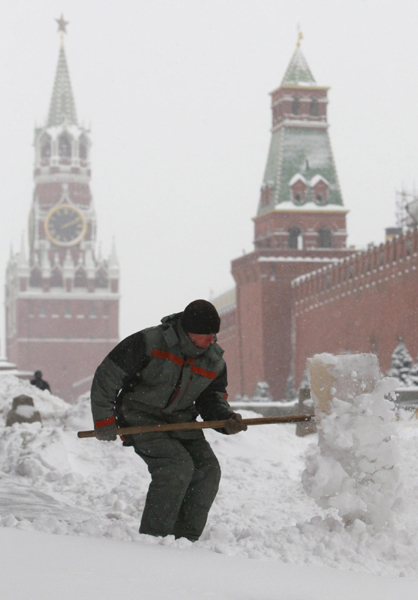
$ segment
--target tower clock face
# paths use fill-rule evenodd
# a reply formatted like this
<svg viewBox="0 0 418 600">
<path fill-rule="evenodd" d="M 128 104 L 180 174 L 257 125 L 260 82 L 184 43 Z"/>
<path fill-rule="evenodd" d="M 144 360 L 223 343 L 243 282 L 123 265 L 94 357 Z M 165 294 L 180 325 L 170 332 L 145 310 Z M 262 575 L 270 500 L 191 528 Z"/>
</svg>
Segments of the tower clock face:
<svg viewBox="0 0 418 600">
<path fill-rule="evenodd" d="M 45 223 L 45 229 L 48 239 L 55 244 L 59 246 L 71 246 L 75 245 L 81 241 L 86 233 L 87 225 L 86 219 L 81 211 L 70 205 L 60 205 L 51 209 L 46 218 Z"/>
</svg>

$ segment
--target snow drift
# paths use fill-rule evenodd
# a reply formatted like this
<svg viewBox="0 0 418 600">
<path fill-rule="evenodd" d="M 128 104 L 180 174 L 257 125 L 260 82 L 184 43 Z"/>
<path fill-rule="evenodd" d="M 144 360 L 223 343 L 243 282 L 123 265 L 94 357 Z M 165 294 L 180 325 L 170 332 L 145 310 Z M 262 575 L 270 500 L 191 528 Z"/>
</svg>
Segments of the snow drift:
<svg viewBox="0 0 418 600">
<path fill-rule="evenodd" d="M 382 433 L 389 424 L 395 431 L 399 448 L 396 470 L 404 484 L 405 511 L 390 525 L 383 525 L 377 532 L 358 518 L 347 528 L 339 513 L 342 507 L 335 505 L 321 506 L 302 489 L 302 473 L 318 445 L 318 435 L 296 438 L 294 425 L 267 425 L 249 428 L 246 433 L 227 437 L 210 430 L 205 433 L 220 461 L 223 474 L 220 489 L 201 540 L 193 545 L 186 540 L 163 539 L 140 535 L 138 529 L 149 481 L 146 467 L 130 448 L 125 448 L 119 443 L 100 443 L 93 439 L 80 440 L 76 436 L 76 430 L 92 428 L 89 401 L 84 397 L 74 406 L 11 376 L 0 377 L 0 523 L 2 527 L 31 532 L 77 536 L 139 544 L 145 547 L 162 546 L 195 554 L 204 551 L 225 555 L 319 567 L 330 567 L 380 575 L 417 577 L 418 573 L 418 518 L 415 506 L 418 489 L 418 425 L 416 421 L 398 421 L 390 424 L 389 413 L 383 412 Z M 21 394 L 31 395 L 42 416 L 42 424 L 18 424 L 5 428 L 5 418 L 14 397 Z M 363 408 L 380 419 L 369 399 L 370 405 Z M 245 411 L 243 416 L 250 417 L 255 414 Z"/>
</svg>

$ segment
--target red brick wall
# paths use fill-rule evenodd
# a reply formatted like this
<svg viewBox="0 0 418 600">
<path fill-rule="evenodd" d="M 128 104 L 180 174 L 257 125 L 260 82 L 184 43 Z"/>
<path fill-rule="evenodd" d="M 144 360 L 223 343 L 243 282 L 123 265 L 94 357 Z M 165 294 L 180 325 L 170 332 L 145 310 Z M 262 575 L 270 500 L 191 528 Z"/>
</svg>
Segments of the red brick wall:
<svg viewBox="0 0 418 600">
<path fill-rule="evenodd" d="M 237 316 L 237 312 L 235 308 L 224 311 L 220 311 L 221 321 L 221 329 L 218 335 L 218 342 L 224 351 L 224 358 L 227 365 L 229 401 L 234 401 L 236 397 L 240 392 L 239 387 L 240 376 L 239 371 L 239 363 L 237 359 L 238 355 L 238 341 L 236 320 Z"/>
<path fill-rule="evenodd" d="M 116 344 L 116 342 L 89 340 L 77 342 L 73 340 L 67 340 L 60 342 L 49 342 L 44 340 L 25 343 L 16 343 L 14 353 L 18 359 L 11 362 L 17 362 L 20 370 L 32 372 L 38 369 L 42 371 L 44 377 L 49 383 L 52 389 L 52 393 L 70 402 L 76 400 L 78 396 L 90 390 L 93 376 L 96 369 L 103 359 Z"/>
<path fill-rule="evenodd" d="M 71 298 L 67 299 L 53 299 L 46 296 L 42 298 L 18 298 L 15 302 L 17 330 L 8 340 L 7 355 L 9 360 L 17 364 L 20 370 L 41 370 L 52 387 L 53 393 L 69 401 L 88 390 L 91 384 L 91 377 L 97 367 L 106 355 L 116 344 L 118 340 L 119 303 L 117 298 L 113 300 L 100 298 L 84 299 Z M 87 379 L 85 383 L 74 387 L 74 383 Z"/>
<path fill-rule="evenodd" d="M 292 364 L 292 311 L 291 280 L 302 274 L 317 269 L 319 264 L 326 264 L 334 258 L 340 258 L 347 255 L 347 250 L 332 249 L 307 251 L 268 249 L 261 249 L 232 261 L 232 273 L 236 281 L 237 305 L 237 339 L 238 351 L 233 355 L 229 351 L 226 356 L 231 374 L 229 381 L 231 398 L 237 393 L 252 395 L 258 382 L 265 381 L 269 384 L 274 400 L 283 399 L 287 380 Z M 224 340 L 220 337 L 221 346 Z"/>
<path fill-rule="evenodd" d="M 307 357 L 320 352 L 339 353 L 348 351 L 357 352 L 377 352 L 382 370 L 386 371 L 389 367 L 391 355 L 400 335 L 414 359 L 418 352 L 418 232 L 411 233 L 353 256 L 337 266 L 333 266 L 294 282 L 292 289 L 295 331 L 295 369 L 297 382 L 301 379 Z"/>
<path fill-rule="evenodd" d="M 239 394 L 249 396 L 254 392 L 257 381 L 265 381 L 263 334 L 262 293 L 259 277 L 258 269 L 255 267 L 246 269 L 240 282 L 237 286 L 238 336 L 238 359 L 240 379 L 238 384 Z"/>
</svg>

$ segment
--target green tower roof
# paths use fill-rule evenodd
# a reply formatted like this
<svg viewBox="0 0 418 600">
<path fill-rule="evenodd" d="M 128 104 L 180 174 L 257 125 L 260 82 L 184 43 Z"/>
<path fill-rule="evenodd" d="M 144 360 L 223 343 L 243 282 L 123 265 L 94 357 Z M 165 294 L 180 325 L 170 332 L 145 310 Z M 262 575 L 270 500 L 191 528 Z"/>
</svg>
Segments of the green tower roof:
<svg viewBox="0 0 418 600">
<path fill-rule="evenodd" d="M 77 119 L 75 103 L 72 91 L 69 73 L 64 48 L 63 42 L 61 42 L 59 57 L 55 78 L 52 96 L 47 121 L 47 127 L 58 126 L 65 122 L 68 124 L 77 125 Z"/>
<path fill-rule="evenodd" d="M 316 82 L 314 78 L 303 54 L 298 45 L 293 55 L 280 86 L 315 86 Z"/>
<path fill-rule="evenodd" d="M 343 201 L 329 136 L 326 112 L 318 108 L 319 104 L 326 106 L 328 88 L 318 86 L 300 49 L 300 35 L 298 44 L 279 88 L 273 94 L 273 126 L 270 147 L 261 192 L 257 215 L 261 215 L 276 209 L 336 210 L 343 210 Z M 302 196 L 293 188 L 300 179 L 305 190 Z M 310 112 L 311 102 L 316 102 L 315 112 Z M 295 109 L 293 105 L 295 96 L 300 102 Z M 320 181 L 320 187 L 326 187 L 326 191 L 317 190 Z M 277 120 L 278 106 L 282 116 Z"/>
<path fill-rule="evenodd" d="M 292 207 L 292 199 L 291 186 L 296 178 L 302 178 L 307 185 L 307 193 L 305 207 L 315 209 L 313 194 L 313 189 L 319 177 L 325 180 L 328 186 L 328 198 L 326 203 L 328 207 L 343 207 L 343 201 L 339 184 L 328 132 L 326 128 L 281 126 L 272 136 L 262 187 L 271 189 L 270 200 L 269 204 L 263 204 L 261 200 L 258 209 L 258 216 L 281 206 Z"/>
</svg>

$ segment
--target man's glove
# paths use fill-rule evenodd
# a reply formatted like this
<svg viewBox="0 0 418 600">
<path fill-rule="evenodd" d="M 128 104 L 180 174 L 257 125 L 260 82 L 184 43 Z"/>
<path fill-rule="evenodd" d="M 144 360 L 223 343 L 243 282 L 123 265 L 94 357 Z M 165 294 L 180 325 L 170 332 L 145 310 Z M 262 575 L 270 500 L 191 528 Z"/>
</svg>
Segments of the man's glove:
<svg viewBox="0 0 418 600">
<path fill-rule="evenodd" d="M 104 441 L 113 441 L 117 439 L 116 432 L 116 423 L 114 417 L 109 417 L 111 418 L 101 420 L 99 421 L 95 421 L 95 436 L 97 440 Z"/>
<path fill-rule="evenodd" d="M 242 416 L 238 413 L 232 413 L 228 419 L 225 424 L 225 430 L 228 435 L 239 433 L 241 431 L 246 431 L 248 427 L 245 423 L 242 422 Z"/>
</svg>

